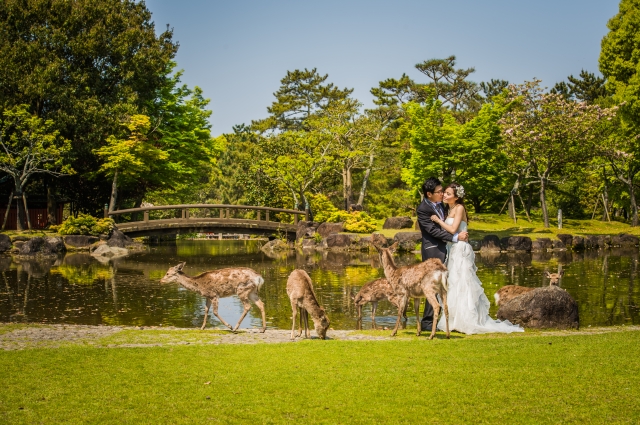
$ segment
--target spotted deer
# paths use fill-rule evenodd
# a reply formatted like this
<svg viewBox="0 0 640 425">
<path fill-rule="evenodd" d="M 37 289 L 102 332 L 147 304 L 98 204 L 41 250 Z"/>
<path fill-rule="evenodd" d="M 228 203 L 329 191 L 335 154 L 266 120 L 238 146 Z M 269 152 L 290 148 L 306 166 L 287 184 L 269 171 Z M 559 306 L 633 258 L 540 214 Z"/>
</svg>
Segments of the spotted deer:
<svg viewBox="0 0 640 425">
<path fill-rule="evenodd" d="M 326 339 L 326 333 L 330 323 L 325 311 L 319 304 L 313 288 L 312 280 L 304 270 L 300 269 L 295 269 L 289 276 L 287 281 L 286 290 L 290 300 L 292 309 L 292 324 L 291 339 L 294 340 L 295 325 L 298 308 L 300 309 L 300 321 L 298 337 L 302 336 L 302 328 L 304 322 L 305 337 L 308 338 L 309 334 L 308 315 L 312 317 L 317 335 L 322 339 Z"/>
</svg>

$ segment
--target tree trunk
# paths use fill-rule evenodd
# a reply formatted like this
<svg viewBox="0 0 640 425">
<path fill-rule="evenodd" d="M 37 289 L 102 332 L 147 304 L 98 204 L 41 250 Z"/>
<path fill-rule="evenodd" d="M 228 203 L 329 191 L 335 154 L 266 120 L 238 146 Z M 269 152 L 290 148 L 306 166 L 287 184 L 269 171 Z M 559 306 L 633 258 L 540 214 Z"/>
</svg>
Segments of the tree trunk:
<svg viewBox="0 0 640 425">
<path fill-rule="evenodd" d="M 540 197 L 542 213 L 543 217 L 544 225 L 545 229 L 550 227 L 549 223 L 549 219 L 546 201 L 546 181 L 543 177 L 540 180 Z"/>
<path fill-rule="evenodd" d="M 117 191 L 117 183 L 118 171 L 116 168 L 113 179 L 112 184 L 112 188 L 109 206 L 109 212 L 113 212 L 114 211 L 116 207 Z"/>
<path fill-rule="evenodd" d="M 604 209 L 602 219 L 602 221 L 607 221 L 608 217 L 608 189 L 606 173 L 605 169 L 603 167 L 603 197 Z"/>
<path fill-rule="evenodd" d="M 342 171 L 343 181 L 343 195 L 345 207 L 345 211 L 348 211 L 352 203 L 351 170 L 345 165 Z"/>
<path fill-rule="evenodd" d="M 369 165 L 365 172 L 362 185 L 359 196 L 357 204 L 361 206 L 363 206 L 366 189 L 370 175 L 374 160 L 374 154 L 370 155 Z"/>
<path fill-rule="evenodd" d="M 47 221 L 49 225 L 57 225 L 57 201 L 54 196 L 52 188 L 50 184 L 47 184 Z"/>
<path fill-rule="evenodd" d="M 17 199 L 17 216 L 16 227 L 17 231 L 23 231 L 25 227 L 24 219 L 23 218 L 25 213 L 24 210 L 24 205 L 22 201 L 22 198 L 23 194 L 21 190 L 20 191 L 16 191 L 15 196 Z"/>
<path fill-rule="evenodd" d="M 533 200 L 533 186 L 531 185 L 529 185 L 529 190 L 527 204 L 526 208 L 528 216 L 529 214 L 530 216 Z"/>
<path fill-rule="evenodd" d="M 638 226 L 638 209 L 635 196 L 635 192 L 633 183 L 633 179 L 629 178 L 630 184 L 628 185 L 630 198 L 631 213 L 632 225 L 634 227 Z"/>
</svg>

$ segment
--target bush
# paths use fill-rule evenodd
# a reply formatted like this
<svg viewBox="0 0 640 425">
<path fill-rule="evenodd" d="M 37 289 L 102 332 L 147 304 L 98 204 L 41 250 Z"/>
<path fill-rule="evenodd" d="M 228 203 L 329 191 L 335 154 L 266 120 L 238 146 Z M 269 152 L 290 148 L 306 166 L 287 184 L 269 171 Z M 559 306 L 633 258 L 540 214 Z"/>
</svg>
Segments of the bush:
<svg viewBox="0 0 640 425">
<path fill-rule="evenodd" d="M 79 214 L 78 217 L 71 216 L 60 225 L 53 228 L 61 235 L 88 235 L 97 236 L 101 234 L 110 234 L 115 224 L 113 219 L 109 218 L 97 219 L 92 216 L 84 214 Z"/>
<path fill-rule="evenodd" d="M 339 211 L 331 202 L 325 195 L 319 193 L 315 195 L 311 196 L 310 202 L 314 221 L 322 223 L 328 221 L 329 217 L 333 214 Z"/>
<path fill-rule="evenodd" d="M 375 219 L 371 217 L 366 213 L 361 211 L 355 211 L 350 213 L 345 211 L 337 211 L 332 213 L 326 221 L 329 222 L 343 222 L 345 231 L 356 233 L 369 233 L 377 229 L 377 223 Z"/>
</svg>

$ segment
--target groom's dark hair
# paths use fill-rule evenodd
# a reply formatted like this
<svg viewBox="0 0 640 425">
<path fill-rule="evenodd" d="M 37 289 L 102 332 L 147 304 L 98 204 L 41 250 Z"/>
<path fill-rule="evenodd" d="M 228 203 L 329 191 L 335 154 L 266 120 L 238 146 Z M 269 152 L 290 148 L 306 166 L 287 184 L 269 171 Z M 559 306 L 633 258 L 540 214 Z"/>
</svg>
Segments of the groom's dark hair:
<svg viewBox="0 0 640 425">
<path fill-rule="evenodd" d="M 427 193 L 434 193 L 437 186 L 440 186 L 441 184 L 440 180 L 434 177 L 430 177 L 423 183 L 422 188 L 423 193 L 425 197 L 427 197 Z"/>
</svg>

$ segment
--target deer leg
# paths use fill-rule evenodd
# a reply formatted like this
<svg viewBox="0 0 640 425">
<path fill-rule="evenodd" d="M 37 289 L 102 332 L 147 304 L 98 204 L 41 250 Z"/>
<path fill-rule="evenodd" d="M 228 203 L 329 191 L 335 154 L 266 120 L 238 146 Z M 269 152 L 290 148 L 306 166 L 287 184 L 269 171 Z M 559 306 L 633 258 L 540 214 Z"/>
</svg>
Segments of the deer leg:
<svg viewBox="0 0 640 425">
<path fill-rule="evenodd" d="M 414 298 L 414 309 L 416 318 L 417 330 L 417 336 L 420 336 L 421 332 L 421 320 L 419 312 L 420 306 L 420 298 Z"/>
<path fill-rule="evenodd" d="M 220 316 L 218 313 L 218 299 L 217 297 L 211 299 L 211 303 L 213 307 L 213 312 L 216 317 L 226 326 L 230 329 L 233 327 L 222 318 Z"/>
<path fill-rule="evenodd" d="M 372 310 L 371 314 L 372 324 L 374 330 L 377 330 L 377 326 L 375 320 L 375 316 L 377 308 L 377 302 L 373 301 L 375 302 L 372 302 Z"/>
<path fill-rule="evenodd" d="M 393 331 L 392 332 L 391 336 L 395 336 L 400 325 L 402 316 L 402 312 L 407 308 L 408 298 L 404 297 L 399 300 L 399 305 L 397 318 L 395 326 Z"/>
<path fill-rule="evenodd" d="M 205 314 L 202 326 L 201 325 L 201 330 L 204 330 L 206 326 L 208 315 L 209 310 L 211 305 L 211 300 L 207 298 L 206 301 L 206 307 Z"/>
<path fill-rule="evenodd" d="M 253 292 L 249 294 L 249 299 L 260 309 L 262 318 L 262 327 L 260 332 L 263 333 L 266 331 L 266 315 L 265 311 L 264 304 L 255 292 Z"/>
<path fill-rule="evenodd" d="M 301 337 L 302 335 L 304 324 L 304 317 L 305 309 L 302 307 L 300 307 L 300 311 L 299 312 L 300 316 L 299 320 L 298 337 Z"/>
<path fill-rule="evenodd" d="M 445 319 L 446 329 L 446 335 L 447 339 L 450 339 L 450 334 L 448 317 L 449 313 L 448 312 L 447 297 L 447 293 L 448 292 L 444 291 L 441 293 L 441 297 L 443 302 L 443 307 Z"/>
<path fill-rule="evenodd" d="M 431 335 L 430 333 L 429 340 L 433 339 L 436 333 L 437 320 L 439 316 L 440 310 L 440 306 L 434 293 L 431 293 L 427 295 L 427 300 L 434 310 L 434 314 Z"/>
<path fill-rule="evenodd" d="M 308 311 L 306 309 L 302 310 L 304 311 L 303 318 L 304 316 L 305 334 L 305 338 L 308 339 L 309 337 L 309 320 L 308 322 L 309 315 Z"/>
<path fill-rule="evenodd" d="M 293 305 L 292 312 L 292 327 L 290 339 L 293 340 L 295 339 L 295 335 L 294 337 L 295 332 L 295 328 L 297 311 L 297 306 Z"/>
<path fill-rule="evenodd" d="M 233 329 L 234 332 L 238 329 L 241 323 L 242 322 L 249 311 L 251 307 L 250 303 L 247 297 L 245 296 L 241 298 L 241 300 L 243 304 L 244 310 L 239 320 Z"/>
<path fill-rule="evenodd" d="M 357 316 L 358 320 L 361 320 L 362 318 L 362 306 L 363 305 L 359 304 L 357 306 Z"/>
</svg>

